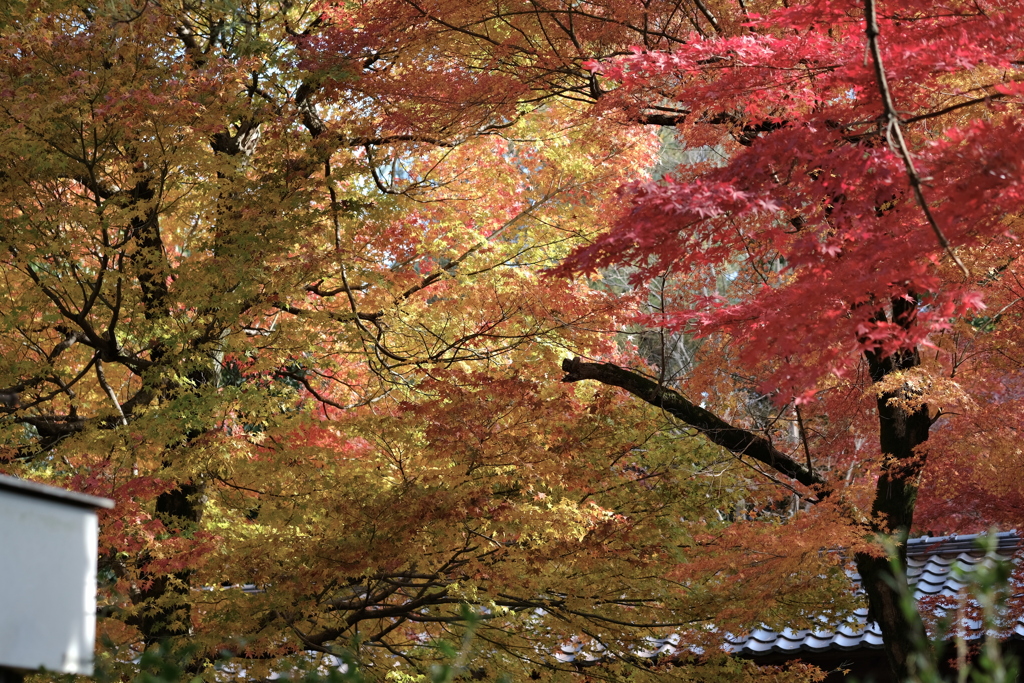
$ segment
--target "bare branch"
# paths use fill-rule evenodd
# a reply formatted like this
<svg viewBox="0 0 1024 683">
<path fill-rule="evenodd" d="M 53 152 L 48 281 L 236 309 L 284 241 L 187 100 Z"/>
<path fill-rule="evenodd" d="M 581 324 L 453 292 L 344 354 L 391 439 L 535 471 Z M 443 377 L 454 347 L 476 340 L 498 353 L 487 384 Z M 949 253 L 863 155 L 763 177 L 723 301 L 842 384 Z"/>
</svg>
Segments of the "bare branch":
<svg viewBox="0 0 1024 683">
<path fill-rule="evenodd" d="M 902 159 L 917 201 L 940 244 L 966 277 L 970 276 L 969 271 L 956 254 L 937 222 L 924 196 L 921 179 L 914 166 L 912 158 L 904 138 L 900 119 L 889 88 L 881 54 L 879 41 L 880 33 L 878 25 L 875 0 L 865 0 L 866 33 L 875 69 L 875 73 L 882 99 L 890 144 Z"/>
</svg>

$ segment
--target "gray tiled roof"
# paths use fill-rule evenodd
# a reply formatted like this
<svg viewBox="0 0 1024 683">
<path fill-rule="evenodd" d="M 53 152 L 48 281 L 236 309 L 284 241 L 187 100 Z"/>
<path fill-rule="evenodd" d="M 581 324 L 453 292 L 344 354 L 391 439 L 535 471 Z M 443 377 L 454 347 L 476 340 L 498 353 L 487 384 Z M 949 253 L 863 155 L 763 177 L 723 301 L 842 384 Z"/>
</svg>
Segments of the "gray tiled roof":
<svg viewBox="0 0 1024 683">
<path fill-rule="evenodd" d="M 820 628 L 812 630 L 785 629 L 781 632 L 761 627 L 742 637 L 727 636 L 724 650 L 747 657 L 772 654 L 794 655 L 830 651 L 848 651 L 863 648 L 880 649 L 883 643 L 877 624 L 867 622 L 867 607 L 858 609 L 839 627 L 823 622 Z M 952 569 L 958 561 L 965 571 L 969 572 L 985 559 L 977 544 L 978 534 L 940 537 L 923 537 L 909 540 L 907 547 L 907 575 L 917 600 L 930 596 L 955 598 L 966 585 L 956 579 Z M 600 646 L 586 645 L 579 639 L 573 638 L 553 654 L 560 662 L 576 662 L 583 665 L 592 664 L 604 658 L 606 654 Z M 633 655 L 645 658 L 676 655 L 692 649 L 680 644 L 680 637 L 674 634 L 665 638 L 647 638 L 640 646 L 633 649 Z M 1014 531 L 997 533 L 997 554 L 1004 559 L 1010 560 L 1021 541 Z M 964 637 L 969 640 L 982 637 L 981 623 L 966 619 L 962 626 Z M 1024 622 L 1018 622 L 1013 629 L 1013 636 L 1024 638 Z M 859 575 L 853 572 L 850 578 L 859 582 Z"/>
<path fill-rule="evenodd" d="M 760 628 L 741 638 L 730 638 L 726 649 L 737 654 L 751 656 L 772 653 L 800 653 L 882 647 L 881 633 L 876 623 L 867 623 L 867 607 L 859 609 L 843 624 L 838 627 L 823 624 L 822 628 L 814 631 L 785 629 L 781 632 Z M 958 562 L 968 573 L 985 558 L 976 545 L 977 535 L 911 538 L 907 545 L 907 576 L 916 600 L 929 596 L 956 597 L 966 585 L 955 578 L 952 568 Z M 1014 531 L 997 533 L 997 554 L 1004 559 L 1010 560 L 1019 543 L 1019 539 Z M 963 625 L 965 638 L 969 640 L 981 637 L 981 624 L 967 619 Z M 1024 623 L 1017 622 L 1014 631 L 1017 636 L 1024 637 Z M 857 582 L 860 576 L 853 572 L 851 578 Z"/>
</svg>

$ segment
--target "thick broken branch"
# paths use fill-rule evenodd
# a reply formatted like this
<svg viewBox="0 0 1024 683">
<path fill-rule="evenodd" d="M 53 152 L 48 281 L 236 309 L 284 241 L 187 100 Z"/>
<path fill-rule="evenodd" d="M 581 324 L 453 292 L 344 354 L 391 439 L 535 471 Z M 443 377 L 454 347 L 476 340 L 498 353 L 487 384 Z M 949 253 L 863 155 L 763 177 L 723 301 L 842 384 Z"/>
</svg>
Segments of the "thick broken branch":
<svg viewBox="0 0 1024 683">
<path fill-rule="evenodd" d="M 808 487 L 825 487 L 826 483 L 822 478 L 777 449 L 764 437 L 744 429 L 731 425 L 712 413 L 692 403 L 678 393 L 659 384 L 655 381 L 610 363 L 586 363 L 577 358 L 563 360 L 562 369 L 567 373 L 562 382 L 593 380 L 624 389 L 635 396 L 665 411 L 704 434 L 710 441 L 736 454 L 754 459 Z M 820 490 L 820 495 L 826 495 L 826 490 Z"/>
</svg>

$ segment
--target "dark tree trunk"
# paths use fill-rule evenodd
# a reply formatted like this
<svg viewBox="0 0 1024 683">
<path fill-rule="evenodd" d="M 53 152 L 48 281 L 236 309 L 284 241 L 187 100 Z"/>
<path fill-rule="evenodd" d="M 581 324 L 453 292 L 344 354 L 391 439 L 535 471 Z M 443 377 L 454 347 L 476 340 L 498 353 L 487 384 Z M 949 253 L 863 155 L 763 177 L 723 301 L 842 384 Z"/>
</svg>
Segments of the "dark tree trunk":
<svg viewBox="0 0 1024 683">
<path fill-rule="evenodd" d="M 191 588 L 192 571 L 183 570 L 167 574 L 150 575 L 151 582 L 147 590 L 140 592 L 136 601 L 144 605 L 137 623 L 146 647 L 163 642 L 174 637 L 187 636 L 190 631 L 192 611 L 189 595 Z M 193 483 L 181 483 L 174 489 L 160 495 L 156 502 L 156 513 L 175 534 L 190 533 L 202 519 L 201 489 Z"/>
<path fill-rule="evenodd" d="M 191 591 L 192 571 L 183 570 L 166 574 L 148 574 L 149 586 L 135 598 L 143 606 L 137 622 L 146 646 L 189 635 L 192 614 Z M 171 293 L 167 283 L 171 272 L 164 247 L 157 208 L 152 206 L 144 216 L 133 220 L 132 225 L 138 247 L 137 272 L 146 317 L 150 321 L 170 316 Z M 174 488 L 160 495 L 156 502 L 156 512 L 172 534 L 189 535 L 197 529 L 203 515 L 203 485 L 201 480 L 177 481 Z M 251 156 L 259 140 L 259 124 L 253 121 L 243 121 L 234 134 L 224 131 L 211 136 L 211 147 L 215 153 L 230 157 Z M 196 392 L 218 380 L 220 374 L 216 359 L 211 357 L 207 366 L 198 365 L 186 373 Z M 163 466 L 172 467 L 172 458 L 188 456 L 188 447 L 205 433 L 203 428 L 186 431 L 178 448 L 173 448 Z M 152 202 L 156 197 L 149 180 L 138 184 L 131 195 L 134 202 Z M 171 350 L 159 344 L 150 352 L 153 364 L 181 362 L 172 358 Z M 192 339 L 187 350 L 196 354 L 203 354 L 202 347 L 213 339 L 203 338 Z M 233 211 L 230 198 L 222 195 L 218 221 Z M 198 674 L 204 663 L 200 656 L 192 662 L 190 671 Z M 208 335 L 218 340 L 223 334 L 220 329 L 212 328 Z M 203 313 L 214 314 L 216 309 L 210 308 Z M 154 395 L 159 396 L 159 388 L 154 388 Z M 215 251 L 225 250 L 221 244 Z M 227 177 L 218 171 L 218 177 Z"/>
<path fill-rule="evenodd" d="M 927 440 L 931 423 L 927 405 L 916 401 L 917 393 L 913 387 L 906 384 L 901 388 L 881 394 L 877 401 L 879 425 L 879 440 L 882 462 L 872 510 L 873 532 L 890 535 L 897 548 L 900 571 L 895 572 L 889 560 L 860 553 L 854 558 L 869 602 L 869 618 L 877 622 L 882 634 L 884 651 L 896 681 L 906 681 L 912 673 L 913 654 L 930 646 L 922 621 L 907 613 L 901 604 L 901 595 L 911 595 L 906 578 L 906 542 L 912 526 L 920 478 L 925 462 L 923 454 L 914 451 Z M 870 352 L 865 354 L 873 381 L 880 382 L 894 372 L 909 370 L 920 365 L 919 352 L 915 349 L 888 356 Z M 900 314 L 897 308 L 893 316 L 898 320 L 911 313 Z"/>
<path fill-rule="evenodd" d="M 186 570 L 167 574 L 142 573 L 148 585 L 133 598 L 140 609 L 135 623 L 140 630 L 143 641 L 147 647 L 175 637 L 188 635 L 191 621 L 190 584 L 191 572 Z M 168 281 L 171 272 L 164 247 L 157 207 L 147 206 L 143 215 L 132 219 L 132 229 L 138 249 L 135 258 L 137 279 L 141 290 L 144 315 L 149 320 L 160 320 L 169 317 L 170 297 Z M 155 506 L 156 513 L 172 534 L 187 534 L 193 532 L 202 517 L 201 490 L 194 481 L 177 482 L 176 487 L 158 496 Z M 152 188 L 155 180 L 143 180 L 129 193 L 132 203 L 154 202 L 156 194 Z M 150 350 L 150 359 L 154 365 L 168 362 L 168 350 L 161 342 Z M 161 387 L 147 387 L 143 390 L 148 400 L 162 394 Z M 185 434 L 185 443 L 197 437 L 199 433 Z"/>
</svg>

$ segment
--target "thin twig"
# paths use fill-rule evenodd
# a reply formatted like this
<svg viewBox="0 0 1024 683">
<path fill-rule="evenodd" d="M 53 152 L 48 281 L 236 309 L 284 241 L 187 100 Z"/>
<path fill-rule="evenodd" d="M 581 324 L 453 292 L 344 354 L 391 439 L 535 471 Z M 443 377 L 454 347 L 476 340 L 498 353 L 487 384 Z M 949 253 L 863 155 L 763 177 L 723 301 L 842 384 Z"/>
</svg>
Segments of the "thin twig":
<svg viewBox="0 0 1024 683">
<path fill-rule="evenodd" d="M 939 226 L 925 199 L 921 179 L 914 166 L 912 158 L 903 136 L 901 122 L 888 85 L 880 51 L 879 38 L 880 34 L 877 17 L 875 0 L 865 0 L 866 34 L 875 69 L 875 73 L 883 103 L 885 117 L 887 122 L 887 134 L 890 144 L 901 157 L 916 198 L 940 244 L 966 277 L 970 276 L 968 269 L 954 252 L 949 242 Z"/>
</svg>

